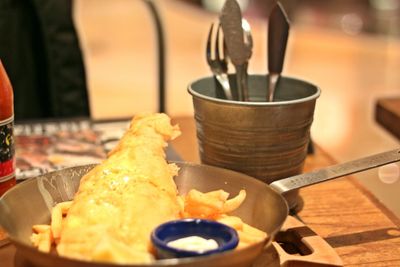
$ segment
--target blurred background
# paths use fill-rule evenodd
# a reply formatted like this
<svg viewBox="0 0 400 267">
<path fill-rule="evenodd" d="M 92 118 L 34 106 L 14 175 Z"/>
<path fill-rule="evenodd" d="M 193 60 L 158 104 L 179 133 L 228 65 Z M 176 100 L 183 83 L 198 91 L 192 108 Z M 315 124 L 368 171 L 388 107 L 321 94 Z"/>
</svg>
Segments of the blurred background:
<svg viewBox="0 0 400 267">
<path fill-rule="evenodd" d="M 340 0 L 330 1 L 308 0 L 281 0 L 291 22 L 291 27 L 285 61 L 283 75 L 304 79 L 321 87 L 322 94 L 317 103 L 311 135 L 314 141 L 338 162 L 342 162 L 399 147 L 399 140 L 375 120 L 376 104 L 379 99 L 400 98 L 400 0 Z M 211 73 L 205 59 L 206 40 L 211 22 L 218 20 L 218 12 L 225 1 L 213 0 L 112 0 L 74 0 L 73 16 L 82 52 L 90 104 L 91 118 L 100 120 L 131 117 L 138 112 L 154 112 L 160 110 L 159 96 L 160 82 L 160 50 L 163 57 L 163 85 L 165 92 L 164 110 L 171 116 L 192 116 L 193 111 L 191 98 L 186 89 L 190 82 Z M 251 24 L 254 42 L 253 54 L 249 66 L 249 73 L 267 74 L 267 50 L 266 39 L 268 26 L 267 21 L 273 2 L 268 0 L 239 0 L 244 16 Z M 378 169 L 355 175 L 377 198 L 400 217 L 400 202 L 398 197 L 400 186 L 398 175 L 391 181 L 378 178 Z M 163 42 L 160 47 L 160 36 L 156 26 L 157 17 L 160 23 Z"/>
</svg>

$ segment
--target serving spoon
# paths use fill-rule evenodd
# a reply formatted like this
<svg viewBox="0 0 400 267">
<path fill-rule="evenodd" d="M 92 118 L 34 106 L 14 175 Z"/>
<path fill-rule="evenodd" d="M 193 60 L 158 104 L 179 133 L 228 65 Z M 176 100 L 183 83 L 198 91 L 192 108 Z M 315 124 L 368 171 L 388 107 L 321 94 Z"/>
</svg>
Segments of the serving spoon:
<svg viewBox="0 0 400 267">
<path fill-rule="evenodd" d="M 236 70 L 236 83 L 238 94 L 238 101 L 248 101 L 247 72 L 248 61 L 251 56 L 251 48 L 245 44 L 245 40 L 242 25 L 242 16 L 240 7 L 235 0 L 226 0 L 220 15 L 220 20 L 229 57 Z"/>
</svg>

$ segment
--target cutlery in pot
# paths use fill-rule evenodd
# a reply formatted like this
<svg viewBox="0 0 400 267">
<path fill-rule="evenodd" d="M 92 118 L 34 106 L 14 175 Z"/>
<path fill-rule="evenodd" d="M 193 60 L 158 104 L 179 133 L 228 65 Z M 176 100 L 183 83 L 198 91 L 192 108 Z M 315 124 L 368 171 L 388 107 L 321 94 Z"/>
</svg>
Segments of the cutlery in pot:
<svg viewBox="0 0 400 267">
<path fill-rule="evenodd" d="M 221 29 L 220 23 L 216 28 L 214 22 L 210 28 L 206 48 L 206 56 L 207 62 L 214 76 L 223 90 L 225 98 L 229 100 L 233 100 L 231 89 L 228 76 L 228 64 L 225 45 L 223 37 L 220 35 Z"/>
<path fill-rule="evenodd" d="M 225 42 L 227 47 L 228 54 L 231 61 L 235 67 L 236 71 L 236 76 L 238 95 L 238 101 L 247 101 L 248 99 L 247 71 L 248 61 L 251 55 L 251 51 L 250 47 L 246 45 L 244 39 L 244 35 L 242 25 L 242 17 L 240 7 L 236 1 L 237 0 L 227 0 L 224 5 L 220 17 L 220 22 L 223 30 Z"/>
<path fill-rule="evenodd" d="M 267 101 L 273 102 L 274 96 L 279 79 L 282 71 L 286 48 L 289 31 L 289 21 L 285 13 L 283 8 L 279 2 L 277 2 L 271 13 L 269 18 L 268 29 L 268 68 L 269 72 L 268 79 L 268 86 Z"/>
</svg>

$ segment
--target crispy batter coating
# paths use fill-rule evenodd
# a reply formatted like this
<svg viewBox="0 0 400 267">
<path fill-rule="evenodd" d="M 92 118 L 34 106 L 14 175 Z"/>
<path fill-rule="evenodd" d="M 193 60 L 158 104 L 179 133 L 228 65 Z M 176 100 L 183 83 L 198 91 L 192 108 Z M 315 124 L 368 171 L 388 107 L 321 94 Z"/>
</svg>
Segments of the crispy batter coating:
<svg viewBox="0 0 400 267">
<path fill-rule="evenodd" d="M 177 174 L 178 169 L 175 165 L 166 163 L 164 148 L 168 146 L 166 142 L 178 136 L 180 132 L 178 127 L 171 125 L 169 116 L 162 114 L 152 114 L 150 115 L 138 115 L 132 121 L 130 127 L 118 144 L 105 161 L 92 170 L 82 178 L 79 189 L 74 198 L 73 202 L 63 223 L 57 247 L 57 251 L 60 255 L 83 260 L 125 263 L 139 263 L 150 262 L 153 258 L 150 245 L 150 234 L 153 229 L 160 224 L 167 221 L 180 218 L 182 211 L 178 201 L 178 192 L 172 177 Z"/>
</svg>

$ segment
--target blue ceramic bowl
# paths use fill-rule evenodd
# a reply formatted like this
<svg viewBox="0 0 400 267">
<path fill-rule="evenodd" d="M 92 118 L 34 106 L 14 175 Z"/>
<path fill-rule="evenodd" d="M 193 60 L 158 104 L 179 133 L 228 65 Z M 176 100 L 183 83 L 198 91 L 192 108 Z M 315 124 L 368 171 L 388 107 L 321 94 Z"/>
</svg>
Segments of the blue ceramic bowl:
<svg viewBox="0 0 400 267">
<path fill-rule="evenodd" d="M 167 222 L 158 226 L 151 234 L 151 240 L 156 250 L 157 256 L 159 259 L 192 257 L 208 255 L 228 251 L 233 249 L 238 245 L 239 239 L 236 230 L 224 224 L 213 221 L 201 219 L 181 219 L 183 220 L 178 220 Z M 201 252 L 187 250 L 175 248 L 167 245 L 168 242 L 189 236 L 199 236 L 208 239 L 214 239 L 218 244 L 218 248 Z"/>
</svg>

